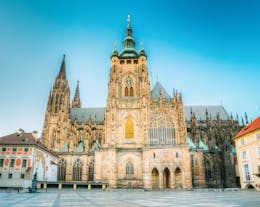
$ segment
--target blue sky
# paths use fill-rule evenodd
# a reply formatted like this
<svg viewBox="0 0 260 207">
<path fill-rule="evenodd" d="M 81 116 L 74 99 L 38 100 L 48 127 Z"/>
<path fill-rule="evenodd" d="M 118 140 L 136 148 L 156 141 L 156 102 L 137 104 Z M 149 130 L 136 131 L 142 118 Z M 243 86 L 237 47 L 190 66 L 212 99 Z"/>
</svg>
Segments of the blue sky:
<svg viewBox="0 0 260 207">
<path fill-rule="evenodd" d="M 222 104 L 228 112 L 238 113 L 240 117 L 246 112 L 253 119 L 260 115 L 260 86 L 259 82 L 260 72 L 260 1 L 218 0 L 207 1 L 169 0 L 154 1 L 150 0 L 112 1 L 93 1 L 3 0 L 0 3 L 0 110 L 0 135 L 11 133 L 21 128 L 28 131 L 37 130 L 41 132 L 49 91 L 52 86 L 60 66 L 63 52 L 67 55 L 67 75 L 73 97 L 77 80 L 80 80 L 80 90 L 83 107 L 106 106 L 108 76 L 110 65 L 110 56 L 116 41 L 119 51 L 122 47 L 122 42 L 125 32 L 127 14 L 131 14 L 131 23 L 135 40 L 138 49 L 142 40 L 148 56 L 148 66 L 154 82 L 158 79 L 171 95 L 173 87 L 183 93 L 184 105 L 217 105 Z"/>
</svg>

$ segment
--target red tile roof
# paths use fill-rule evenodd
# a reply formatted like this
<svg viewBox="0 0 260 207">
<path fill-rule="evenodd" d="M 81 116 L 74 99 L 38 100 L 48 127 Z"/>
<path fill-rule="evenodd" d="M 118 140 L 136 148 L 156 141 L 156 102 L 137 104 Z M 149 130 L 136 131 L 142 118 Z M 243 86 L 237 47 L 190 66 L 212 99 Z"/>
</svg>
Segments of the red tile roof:
<svg viewBox="0 0 260 207">
<path fill-rule="evenodd" d="M 0 145 L 36 145 L 44 150 L 49 152 L 50 153 L 55 156 L 57 156 L 57 154 L 53 152 L 53 151 L 49 149 L 32 135 L 34 134 L 32 133 L 20 132 L 22 133 L 15 133 L 1 137 L 0 138 Z"/>
<path fill-rule="evenodd" d="M 233 138 L 235 139 L 242 136 L 243 135 L 247 134 L 256 130 L 256 129 L 260 129 L 260 115 L 259 117 L 254 120 L 254 121 L 247 125 L 239 131 L 237 135 Z"/>
<path fill-rule="evenodd" d="M 36 140 L 33 136 L 32 133 L 14 133 L 9 135 L 1 137 L 0 138 L 0 144 L 4 144 L 17 145 L 32 145 L 36 144 Z"/>
</svg>

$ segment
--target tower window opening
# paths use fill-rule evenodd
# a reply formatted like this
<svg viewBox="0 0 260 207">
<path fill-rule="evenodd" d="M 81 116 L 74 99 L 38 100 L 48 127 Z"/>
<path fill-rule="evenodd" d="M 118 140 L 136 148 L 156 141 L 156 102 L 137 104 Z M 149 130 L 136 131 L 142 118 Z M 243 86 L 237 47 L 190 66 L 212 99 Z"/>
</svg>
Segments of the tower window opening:
<svg viewBox="0 0 260 207">
<path fill-rule="evenodd" d="M 130 90 L 130 96 L 133 97 L 134 95 L 133 87 L 131 87 Z"/>
<path fill-rule="evenodd" d="M 125 62 L 126 61 L 122 60 L 121 59 L 120 64 L 125 64 Z"/>
<path fill-rule="evenodd" d="M 138 60 L 134 60 L 134 64 L 138 64 Z"/>
<path fill-rule="evenodd" d="M 125 96 L 129 96 L 128 89 L 129 88 L 125 87 Z"/>
<path fill-rule="evenodd" d="M 127 64 L 131 64 L 131 60 L 127 60 Z"/>
</svg>

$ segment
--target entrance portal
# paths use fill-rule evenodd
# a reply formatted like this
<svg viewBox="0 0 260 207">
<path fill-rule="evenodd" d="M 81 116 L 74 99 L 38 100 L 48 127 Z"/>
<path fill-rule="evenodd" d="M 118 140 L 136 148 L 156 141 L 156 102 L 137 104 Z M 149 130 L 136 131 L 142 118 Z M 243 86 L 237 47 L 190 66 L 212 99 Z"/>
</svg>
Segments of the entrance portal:
<svg viewBox="0 0 260 207">
<path fill-rule="evenodd" d="M 182 181 L 182 173 L 180 169 L 181 168 L 177 168 L 175 171 L 175 189 L 182 189 L 183 188 Z"/>
<path fill-rule="evenodd" d="M 155 167 L 152 171 L 152 189 L 158 189 L 159 187 L 159 173 L 157 169 Z"/>
<path fill-rule="evenodd" d="M 165 168 L 163 174 L 163 187 L 166 189 L 170 188 L 170 172 L 168 168 Z"/>
</svg>

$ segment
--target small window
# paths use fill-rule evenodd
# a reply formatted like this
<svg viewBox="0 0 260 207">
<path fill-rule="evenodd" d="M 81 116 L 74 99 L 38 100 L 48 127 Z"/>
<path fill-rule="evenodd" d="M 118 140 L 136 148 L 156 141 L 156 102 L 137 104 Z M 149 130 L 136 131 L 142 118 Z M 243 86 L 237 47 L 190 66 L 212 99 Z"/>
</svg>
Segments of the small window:
<svg viewBox="0 0 260 207">
<path fill-rule="evenodd" d="M 131 64 L 131 60 L 127 60 L 127 64 Z"/>
<path fill-rule="evenodd" d="M 23 159 L 22 166 L 23 168 L 27 166 L 27 160 L 25 159 Z"/>
<path fill-rule="evenodd" d="M 20 179 L 24 179 L 25 175 L 23 174 L 21 174 L 20 177 Z"/>
<path fill-rule="evenodd" d="M 260 147 L 257 147 L 257 156 L 260 157 Z"/>
<path fill-rule="evenodd" d="M 154 154 L 153 152 L 153 158 L 157 157 L 156 156 L 155 152 Z"/>
<path fill-rule="evenodd" d="M 176 158 L 180 157 L 179 156 L 177 151 L 176 154 Z"/>
<path fill-rule="evenodd" d="M 4 148 L 6 147 L 2 148 L 2 152 L 6 152 L 6 148 Z"/>
<path fill-rule="evenodd" d="M 247 159 L 247 152 L 245 151 L 242 152 L 242 157 L 243 159 Z"/>
<path fill-rule="evenodd" d="M 14 167 L 15 159 L 11 159 L 10 166 L 10 167 Z"/>
<path fill-rule="evenodd" d="M 138 60 L 134 60 L 134 64 L 138 64 Z"/>
<path fill-rule="evenodd" d="M 121 59 L 120 64 L 125 64 L 125 62 L 126 61 L 122 60 Z"/>
<path fill-rule="evenodd" d="M 13 148 L 12 151 L 15 152 L 17 151 L 17 148 Z"/>
<path fill-rule="evenodd" d="M 254 136 L 256 136 L 256 140 L 260 140 L 260 133 L 258 133 Z"/>
<path fill-rule="evenodd" d="M 8 175 L 8 179 L 12 179 L 13 175 L 14 174 L 10 173 Z"/>
<path fill-rule="evenodd" d="M 241 139 L 240 142 L 241 145 L 245 144 L 245 140 L 243 139 Z"/>
<path fill-rule="evenodd" d="M 260 164 L 258 167 L 258 174 L 260 174 Z"/>
<path fill-rule="evenodd" d="M 29 150 L 29 148 L 24 148 L 24 152 L 28 152 Z"/>
<path fill-rule="evenodd" d="M 0 167 L 3 167 L 4 165 L 4 159 L 0 159 Z"/>
</svg>

